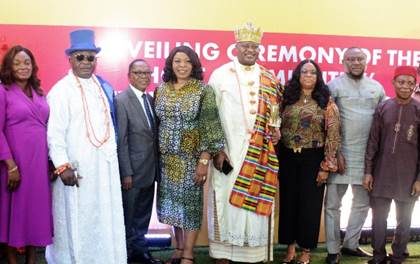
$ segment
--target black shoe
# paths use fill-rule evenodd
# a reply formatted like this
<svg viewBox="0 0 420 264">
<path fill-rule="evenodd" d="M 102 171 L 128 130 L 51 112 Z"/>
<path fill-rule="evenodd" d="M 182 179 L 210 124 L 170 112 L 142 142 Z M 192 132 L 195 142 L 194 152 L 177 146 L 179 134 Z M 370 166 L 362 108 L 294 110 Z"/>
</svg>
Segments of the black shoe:
<svg viewBox="0 0 420 264">
<path fill-rule="evenodd" d="M 409 257 L 410 255 L 408 251 L 405 251 L 403 254 L 404 259 Z M 394 254 L 390 253 L 387 255 L 391 258 L 393 255 Z"/>
<path fill-rule="evenodd" d="M 361 257 L 371 257 L 374 256 L 370 253 L 366 251 L 359 247 L 358 247 L 355 249 L 351 249 L 343 247 L 341 250 L 341 253 L 344 255 L 354 256 Z"/>
<path fill-rule="evenodd" d="M 326 263 L 329 264 L 339 264 L 340 262 L 340 254 L 328 254 L 325 260 Z"/>
<path fill-rule="evenodd" d="M 134 254 L 128 257 L 128 262 L 138 262 L 142 264 L 163 264 L 163 262 L 157 259 L 154 259 L 149 252 L 143 252 L 145 253 Z"/>
<path fill-rule="evenodd" d="M 372 258 L 372 260 L 371 258 L 368 262 L 367 260 L 367 264 L 386 264 L 388 263 L 386 257 L 384 260 L 378 261 Z"/>
</svg>

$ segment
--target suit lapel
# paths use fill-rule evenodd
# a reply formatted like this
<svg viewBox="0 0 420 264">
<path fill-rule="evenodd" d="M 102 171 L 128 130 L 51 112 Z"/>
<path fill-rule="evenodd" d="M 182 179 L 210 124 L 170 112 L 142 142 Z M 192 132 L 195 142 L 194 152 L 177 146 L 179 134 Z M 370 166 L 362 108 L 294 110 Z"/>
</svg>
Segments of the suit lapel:
<svg viewBox="0 0 420 264">
<path fill-rule="evenodd" d="M 129 87 L 128 90 L 128 95 L 130 103 L 134 108 L 136 112 L 135 114 L 138 113 L 139 119 L 140 119 L 143 126 L 147 127 L 150 132 L 152 133 L 152 131 L 149 126 L 146 115 L 142 106 L 134 92 L 133 92 L 131 87 Z"/>
</svg>

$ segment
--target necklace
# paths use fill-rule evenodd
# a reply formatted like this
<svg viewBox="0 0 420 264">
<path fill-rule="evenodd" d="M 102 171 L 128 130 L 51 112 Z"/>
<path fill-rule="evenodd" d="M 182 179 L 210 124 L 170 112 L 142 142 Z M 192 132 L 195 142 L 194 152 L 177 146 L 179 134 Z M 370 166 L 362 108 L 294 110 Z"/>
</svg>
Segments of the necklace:
<svg viewBox="0 0 420 264">
<path fill-rule="evenodd" d="M 89 109 L 86 97 L 83 87 L 78 77 L 75 76 L 81 95 L 83 107 L 84 118 L 86 130 L 86 134 L 90 142 L 94 147 L 98 148 L 102 146 L 103 144 L 107 142 L 110 137 L 110 120 L 106 103 L 102 90 L 100 86 L 97 82 L 95 78 L 92 77 L 92 79 L 98 89 L 103 108 L 103 111 L 106 128 L 105 134 L 102 139 L 98 139 L 93 127 L 91 120 Z"/>
<path fill-rule="evenodd" d="M 312 96 L 311 95 L 307 95 L 303 93 L 303 103 L 305 104 L 309 102 L 311 100 Z"/>
</svg>

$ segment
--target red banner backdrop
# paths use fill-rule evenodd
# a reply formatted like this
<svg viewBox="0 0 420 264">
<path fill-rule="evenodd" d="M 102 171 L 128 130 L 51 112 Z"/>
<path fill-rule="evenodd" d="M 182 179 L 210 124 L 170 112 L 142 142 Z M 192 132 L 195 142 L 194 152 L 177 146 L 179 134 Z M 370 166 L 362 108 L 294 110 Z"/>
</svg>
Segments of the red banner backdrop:
<svg viewBox="0 0 420 264">
<path fill-rule="evenodd" d="M 420 59 L 420 40 L 406 39 L 320 35 L 299 34 L 265 33 L 263 39 L 259 61 L 263 65 L 272 70 L 277 77 L 284 83 L 291 76 L 291 72 L 299 61 L 308 57 L 319 63 L 324 73 L 324 78 L 327 82 L 340 74 L 344 70 L 341 62 L 343 53 L 347 47 L 356 46 L 364 48 L 368 56 L 367 74 L 382 83 L 387 91 L 388 95 L 394 94 L 391 84 L 393 69 L 398 65 L 407 65 L 418 66 Z M 137 58 L 145 58 L 153 68 L 153 84 L 150 88 L 151 91 L 160 81 L 165 58 L 171 49 L 180 45 L 189 45 L 198 53 L 208 78 L 212 70 L 230 60 L 234 53 L 234 42 L 233 31 L 224 31 L 160 29 L 115 28 L 95 27 L 96 43 L 103 49 L 99 54 L 97 73 L 109 81 L 118 90 L 124 89 L 127 85 L 127 68 L 130 61 Z M 40 68 L 40 74 L 43 88 L 48 91 L 57 80 L 67 73 L 69 66 L 64 50 L 69 47 L 69 33 L 77 27 L 58 26 L 0 25 L 0 56 L 4 55 L 5 51 L 13 45 L 20 44 L 29 48 L 34 53 Z"/>
</svg>

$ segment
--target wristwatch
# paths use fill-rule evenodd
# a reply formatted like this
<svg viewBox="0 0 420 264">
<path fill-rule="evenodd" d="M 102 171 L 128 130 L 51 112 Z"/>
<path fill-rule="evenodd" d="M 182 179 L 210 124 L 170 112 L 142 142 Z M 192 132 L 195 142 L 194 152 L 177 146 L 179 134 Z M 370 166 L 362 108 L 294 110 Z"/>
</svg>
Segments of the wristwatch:
<svg viewBox="0 0 420 264">
<path fill-rule="evenodd" d="M 204 165 L 208 165 L 209 160 L 207 159 L 201 158 L 201 160 L 200 158 L 198 162 Z"/>
</svg>

